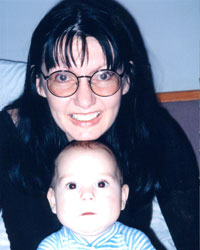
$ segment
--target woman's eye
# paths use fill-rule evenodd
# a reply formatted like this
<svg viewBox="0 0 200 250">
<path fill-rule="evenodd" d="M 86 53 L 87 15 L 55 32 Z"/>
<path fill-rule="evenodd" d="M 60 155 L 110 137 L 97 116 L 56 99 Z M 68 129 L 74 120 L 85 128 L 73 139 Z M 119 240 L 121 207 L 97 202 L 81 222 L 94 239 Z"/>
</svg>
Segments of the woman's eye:
<svg viewBox="0 0 200 250">
<path fill-rule="evenodd" d="M 74 183 L 69 183 L 66 185 L 67 189 L 76 189 L 77 187 L 78 186 Z"/>
<path fill-rule="evenodd" d="M 67 74 L 58 74 L 55 76 L 55 80 L 59 82 L 65 82 L 69 80 L 69 78 Z"/>
<path fill-rule="evenodd" d="M 111 77 L 111 73 L 107 71 L 103 72 L 102 71 L 99 75 L 99 80 L 109 80 Z"/>
<path fill-rule="evenodd" d="M 103 188 L 108 186 L 108 183 L 105 181 L 100 181 L 99 183 L 98 181 L 98 186 L 99 188 Z"/>
</svg>

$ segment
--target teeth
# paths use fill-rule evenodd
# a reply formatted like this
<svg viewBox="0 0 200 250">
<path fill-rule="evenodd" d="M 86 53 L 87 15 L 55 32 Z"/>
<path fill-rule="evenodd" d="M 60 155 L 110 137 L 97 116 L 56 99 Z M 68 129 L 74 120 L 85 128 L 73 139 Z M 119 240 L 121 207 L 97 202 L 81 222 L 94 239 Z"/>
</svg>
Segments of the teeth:
<svg viewBox="0 0 200 250">
<path fill-rule="evenodd" d="M 73 113 L 72 118 L 80 121 L 88 121 L 93 119 L 99 116 L 100 112 L 95 112 L 97 113 L 87 114 L 74 114 Z"/>
</svg>

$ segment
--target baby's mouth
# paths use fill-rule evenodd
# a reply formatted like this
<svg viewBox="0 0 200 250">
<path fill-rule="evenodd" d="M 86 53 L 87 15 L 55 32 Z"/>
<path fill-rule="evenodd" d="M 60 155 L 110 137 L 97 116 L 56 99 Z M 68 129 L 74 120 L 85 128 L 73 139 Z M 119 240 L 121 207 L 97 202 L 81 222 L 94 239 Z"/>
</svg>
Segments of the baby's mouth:
<svg viewBox="0 0 200 250">
<path fill-rule="evenodd" d="M 91 212 L 86 212 L 81 214 L 82 216 L 95 215 L 95 213 Z"/>
<path fill-rule="evenodd" d="M 72 114 L 71 117 L 76 120 L 81 121 L 88 121 L 92 120 L 96 118 L 100 115 L 100 112 L 94 112 L 96 113 L 84 114 Z"/>
</svg>

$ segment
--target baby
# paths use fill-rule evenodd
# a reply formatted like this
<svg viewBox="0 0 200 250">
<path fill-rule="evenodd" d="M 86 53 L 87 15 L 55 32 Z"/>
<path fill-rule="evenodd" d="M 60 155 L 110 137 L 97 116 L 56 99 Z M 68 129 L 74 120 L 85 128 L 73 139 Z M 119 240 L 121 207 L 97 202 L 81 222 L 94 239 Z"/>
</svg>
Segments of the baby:
<svg viewBox="0 0 200 250">
<path fill-rule="evenodd" d="M 117 221 L 121 211 L 125 208 L 126 202 L 128 197 L 129 189 L 128 185 L 123 183 L 123 176 L 120 170 L 120 167 L 112 151 L 106 146 L 98 142 L 91 141 L 89 142 L 73 142 L 60 153 L 55 162 L 55 173 L 50 187 L 47 196 L 53 213 L 57 214 L 58 219 L 63 225 L 62 229 L 44 239 L 39 245 L 38 250 L 76 249 L 124 249 L 151 250 L 155 249 L 145 234 L 133 228 L 128 227 Z"/>
</svg>

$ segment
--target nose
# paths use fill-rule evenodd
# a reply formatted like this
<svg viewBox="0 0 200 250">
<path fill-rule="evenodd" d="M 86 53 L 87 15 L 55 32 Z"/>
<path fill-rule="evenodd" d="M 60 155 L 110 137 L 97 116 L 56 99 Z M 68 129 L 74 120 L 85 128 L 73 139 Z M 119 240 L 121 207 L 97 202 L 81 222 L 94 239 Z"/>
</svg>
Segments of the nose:
<svg viewBox="0 0 200 250">
<path fill-rule="evenodd" d="M 93 188 L 84 188 L 81 193 L 81 199 L 85 201 L 94 200 L 95 198 L 95 194 Z"/>
<path fill-rule="evenodd" d="M 75 104 L 80 107 L 86 109 L 95 104 L 96 100 L 96 96 L 95 95 L 92 91 L 90 87 L 88 82 L 88 78 L 84 77 L 79 79 L 79 87 L 76 93 L 75 92 L 74 100 Z"/>
</svg>

